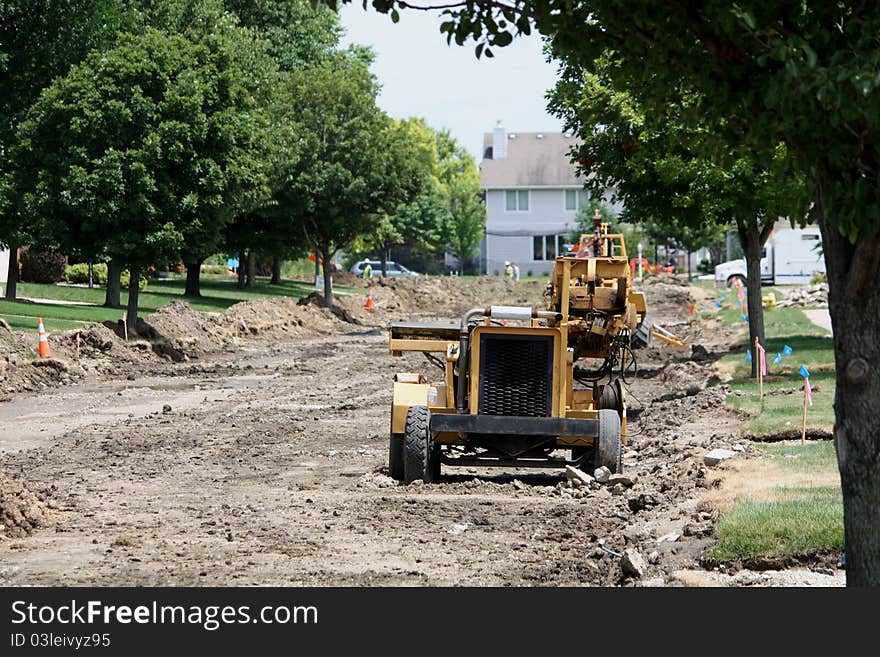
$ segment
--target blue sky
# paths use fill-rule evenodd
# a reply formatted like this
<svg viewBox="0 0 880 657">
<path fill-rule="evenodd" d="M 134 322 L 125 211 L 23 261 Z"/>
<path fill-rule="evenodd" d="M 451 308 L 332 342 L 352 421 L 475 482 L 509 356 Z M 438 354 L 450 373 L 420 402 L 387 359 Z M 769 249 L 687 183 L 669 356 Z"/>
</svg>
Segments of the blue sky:
<svg viewBox="0 0 880 657">
<path fill-rule="evenodd" d="M 383 87 L 378 104 L 390 115 L 397 118 L 420 115 L 434 128 L 447 128 L 480 162 L 483 133 L 491 131 L 499 118 L 510 131 L 560 131 L 562 122 L 546 113 L 544 94 L 555 82 L 555 67 L 545 61 L 540 40 L 535 36 L 515 40 L 511 46 L 494 50 L 495 58 L 476 60 L 472 43 L 463 46 L 447 45 L 445 36 L 439 32 L 440 17 L 436 14 L 404 10 L 397 25 L 386 15 L 364 10 L 359 3 L 343 5 L 340 14 L 347 33 L 342 44 L 357 43 L 372 46 L 377 55 L 373 70 Z"/>
</svg>

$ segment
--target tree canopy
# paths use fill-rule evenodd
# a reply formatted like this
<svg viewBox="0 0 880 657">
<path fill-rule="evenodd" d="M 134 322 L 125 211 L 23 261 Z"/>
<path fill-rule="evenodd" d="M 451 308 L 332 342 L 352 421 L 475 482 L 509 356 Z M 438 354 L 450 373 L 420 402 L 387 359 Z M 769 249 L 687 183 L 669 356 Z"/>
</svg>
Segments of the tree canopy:
<svg viewBox="0 0 880 657">
<path fill-rule="evenodd" d="M 21 207 L 32 219 L 51 223 L 47 230 L 67 249 L 81 251 L 91 259 L 102 255 L 136 269 L 167 257 L 193 240 L 213 238 L 199 234 L 216 230 L 216 224 L 260 183 L 260 117 L 249 112 L 256 105 L 244 82 L 245 71 L 229 64 L 234 54 L 222 39 L 196 44 L 180 36 L 169 36 L 148 27 L 142 35 L 122 37 L 116 48 L 93 54 L 48 88 L 30 110 L 19 131 L 19 145 L 14 152 L 17 193 L 22 195 Z M 136 307 L 129 309 L 130 318 L 136 318 Z"/>
</svg>

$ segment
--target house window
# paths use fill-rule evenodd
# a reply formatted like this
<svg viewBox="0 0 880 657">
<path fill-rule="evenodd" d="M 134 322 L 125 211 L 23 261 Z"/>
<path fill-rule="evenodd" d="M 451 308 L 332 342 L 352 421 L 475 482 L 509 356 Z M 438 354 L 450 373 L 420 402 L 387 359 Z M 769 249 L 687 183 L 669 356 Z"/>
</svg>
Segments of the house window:
<svg viewBox="0 0 880 657">
<path fill-rule="evenodd" d="M 565 190 L 564 194 L 565 200 L 565 211 L 569 211 L 574 212 L 579 210 L 589 204 L 589 198 L 585 191 L 571 190 Z"/>
<path fill-rule="evenodd" d="M 545 237 L 545 248 L 546 260 L 553 260 L 556 258 L 557 250 L 557 236 L 549 235 Z"/>
<path fill-rule="evenodd" d="M 533 236 L 533 260 L 543 260 L 544 248 L 544 240 L 543 236 Z"/>
<path fill-rule="evenodd" d="M 544 260 L 554 260 L 559 255 L 563 255 L 566 251 L 564 247 L 565 235 L 548 235 L 546 236 L 533 236 L 533 260 L 539 261 Z"/>
<path fill-rule="evenodd" d="M 529 211 L 529 194 L 528 190 L 520 191 L 508 190 L 505 195 L 506 199 L 505 206 L 506 211 L 516 211 L 525 212 Z"/>
</svg>

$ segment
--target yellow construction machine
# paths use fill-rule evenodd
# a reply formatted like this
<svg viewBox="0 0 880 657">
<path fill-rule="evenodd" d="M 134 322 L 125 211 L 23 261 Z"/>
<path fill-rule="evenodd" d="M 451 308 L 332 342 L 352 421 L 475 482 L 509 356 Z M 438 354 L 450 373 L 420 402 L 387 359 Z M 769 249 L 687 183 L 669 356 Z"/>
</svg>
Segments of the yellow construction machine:
<svg viewBox="0 0 880 657">
<path fill-rule="evenodd" d="M 417 480 L 432 482 L 439 480 L 441 465 L 563 468 L 566 464 L 591 469 L 605 465 L 612 473 L 622 470 L 622 446 L 626 441 L 626 405 L 624 379 L 635 363 L 632 351 L 633 342 L 647 343 L 651 335 L 644 295 L 634 292 L 623 236 L 609 232 L 609 225 L 596 218 L 592 235 L 584 235 L 572 253 L 556 258 L 552 278 L 544 294 L 545 308 L 491 305 L 476 307 L 464 312 L 458 325 L 393 323 L 390 328 L 390 350 L 393 355 L 422 351 L 443 373 L 433 382 L 424 373 L 399 373 L 394 377 L 388 466 L 392 477 L 407 483 Z"/>
</svg>

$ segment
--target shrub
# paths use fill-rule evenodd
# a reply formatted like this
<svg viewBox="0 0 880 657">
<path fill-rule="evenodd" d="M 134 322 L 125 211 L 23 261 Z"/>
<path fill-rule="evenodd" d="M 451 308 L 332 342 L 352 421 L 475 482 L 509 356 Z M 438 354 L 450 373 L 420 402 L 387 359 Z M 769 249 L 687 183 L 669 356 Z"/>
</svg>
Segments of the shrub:
<svg viewBox="0 0 880 657">
<path fill-rule="evenodd" d="M 228 270 L 225 264 L 219 265 L 212 264 L 208 265 L 201 265 L 201 271 L 203 274 L 214 275 L 223 275 L 227 274 Z"/>
<path fill-rule="evenodd" d="M 128 269 L 124 269 L 121 274 L 120 279 L 121 287 L 122 291 L 126 291 L 129 285 L 130 281 L 130 273 Z M 142 271 L 140 276 L 139 289 L 143 290 L 147 287 L 148 279 Z"/>
<path fill-rule="evenodd" d="M 823 272 L 817 271 L 812 274 L 811 281 L 811 285 L 817 285 L 823 283 L 827 283 L 827 275 Z"/>
<path fill-rule="evenodd" d="M 63 280 L 72 283 L 88 284 L 88 263 L 76 263 L 78 264 L 66 266 L 65 270 Z M 107 265 L 104 263 L 95 263 L 93 266 L 93 281 L 95 285 L 105 286 L 107 282 Z M 126 269 L 122 271 L 120 278 L 121 288 L 123 291 L 128 287 L 130 280 L 130 272 Z M 142 273 L 140 277 L 140 290 L 145 289 L 148 283 L 148 278 Z"/>
<path fill-rule="evenodd" d="M 73 265 L 68 265 L 65 270 L 64 280 L 70 283 L 88 284 L 88 271 L 89 268 L 87 263 L 78 263 Z M 107 265 L 104 263 L 97 263 L 93 265 L 93 280 L 94 284 L 102 286 L 106 284 L 107 276 Z"/>
<path fill-rule="evenodd" d="M 21 253 L 21 278 L 22 282 L 45 283 L 54 283 L 63 280 L 67 263 L 67 256 L 59 253 L 45 250 L 23 249 Z"/>
</svg>

